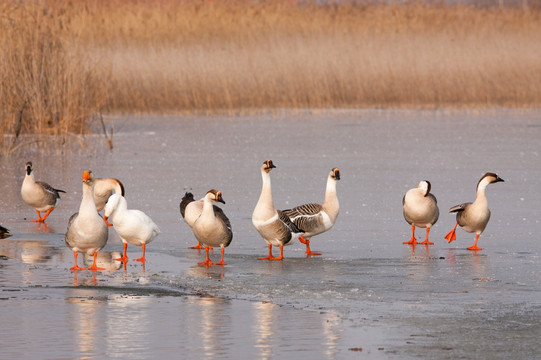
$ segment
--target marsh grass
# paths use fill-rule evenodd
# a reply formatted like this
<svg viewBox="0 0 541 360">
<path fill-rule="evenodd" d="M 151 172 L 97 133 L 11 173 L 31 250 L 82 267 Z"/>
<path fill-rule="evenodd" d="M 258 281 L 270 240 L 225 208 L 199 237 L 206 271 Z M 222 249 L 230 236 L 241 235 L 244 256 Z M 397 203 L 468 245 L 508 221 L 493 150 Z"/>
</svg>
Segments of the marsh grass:
<svg viewBox="0 0 541 360">
<path fill-rule="evenodd" d="M 541 105 L 541 16 L 539 4 L 531 0 L 528 7 L 494 8 L 413 3 L 386 5 L 371 3 L 349 3 L 321 5 L 306 3 L 302 6 L 286 1 L 253 2 L 240 0 L 222 1 L 124 1 L 52 1 L 2 2 L 0 6 L 0 114 L 4 136 L 0 139 L 3 150 L 11 153 L 24 146 L 20 134 L 34 134 L 34 142 L 55 137 L 60 144 L 80 140 L 83 134 L 104 129 L 97 120 L 104 113 L 234 112 L 245 109 L 370 107 L 537 107 Z"/>
</svg>

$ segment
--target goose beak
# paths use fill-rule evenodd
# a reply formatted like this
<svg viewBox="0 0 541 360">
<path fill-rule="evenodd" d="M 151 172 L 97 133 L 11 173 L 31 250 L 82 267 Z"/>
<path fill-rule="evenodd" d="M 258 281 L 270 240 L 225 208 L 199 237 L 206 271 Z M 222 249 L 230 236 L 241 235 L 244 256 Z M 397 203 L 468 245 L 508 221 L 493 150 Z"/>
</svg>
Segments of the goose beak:
<svg viewBox="0 0 541 360">
<path fill-rule="evenodd" d="M 504 180 L 498 176 L 496 180 L 496 182 L 504 182 Z"/>
<path fill-rule="evenodd" d="M 90 172 L 91 171 L 87 170 L 83 172 L 82 180 L 85 182 L 89 180 L 90 178 Z"/>
<path fill-rule="evenodd" d="M 335 169 L 334 174 L 336 180 L 340 180 L 340 173 L 339 169 Z"/>
<path fill-rule="evenodd" d="M 218 193 L 217 200 L 215 200 L 224 204 L 226 204 L 222 197 L 221 192 L 219 195 Z"/>
</svg>

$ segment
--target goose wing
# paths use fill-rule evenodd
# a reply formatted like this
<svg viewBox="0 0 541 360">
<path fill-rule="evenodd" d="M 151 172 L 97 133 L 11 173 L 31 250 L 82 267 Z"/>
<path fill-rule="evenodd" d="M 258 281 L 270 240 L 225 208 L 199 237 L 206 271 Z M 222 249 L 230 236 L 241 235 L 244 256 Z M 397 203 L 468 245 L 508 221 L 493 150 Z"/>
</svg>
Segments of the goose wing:
<svg viewBox="0 0 541 360">
<path fill-rule="evenodd" d="M 221 208 L 213 204 L 213 208 L 216 218 L 225 225 L 227 235 L 227 239 L 224 244 L 224 247 L 227 247 L 231 242 L 233 237 L 232 228 L 230 221 Z"/>
<path fill-rule="evenodd" d="M 278 210 L 277 209 L 278 216 L 280 220 L 291 233 L 304 233 L 304 231 L 299 228 L 290 218 L 284 211 Z"/>
<path fill-rule="evenodd" d="M 194 196 L 192 193 L 188 192 L 186 192 L 182 199 L 180 203 L 180 212 L 183 218 L 185 218 L 185 213 L 186 207 L 189 203 L 194 201 Z"/>
<path fill-rule="evenodd" d="M 461 212 L 465 210 L 467 206 L 468 206 L 472 203 L 462 203 L 464 204 L 457 205 L 449 209 L 449 213 L 457 212 Z"/>
<path fill-rule="evenodd" d="M 64 190 L 56 189 L 44 182 L 38 181 L 36 181 L 36 184 L 38 184 L 45 190 L 47 194 L 56 198 L 60 198 L 59 192 L 65 193 L 65 191 Z"/>
<path fill-rule="evenodd" d="M 284 213 L 291 219 L 298 229 L 300 229 L 304 232 L 317 228 L 319 224 L 319 215 L 322 210 L 322 205 L 314 203 L 299 206 L 292 209 L 284 210 Z"/>
</svg>

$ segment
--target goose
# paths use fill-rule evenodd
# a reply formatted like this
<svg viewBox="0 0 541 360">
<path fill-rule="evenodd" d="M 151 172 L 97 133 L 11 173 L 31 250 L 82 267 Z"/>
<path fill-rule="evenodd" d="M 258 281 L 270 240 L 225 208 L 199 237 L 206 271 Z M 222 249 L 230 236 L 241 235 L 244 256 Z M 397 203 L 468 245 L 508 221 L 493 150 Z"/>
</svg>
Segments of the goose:
<svg viewBox="0 0 541 360">
<path fill-rule="evenodd" d="M 180 205 L 180 212 L 182 217 L 188 225 L 192 228 L 195 221 L 200 216 L 203 209 L 204 198 L 197 201 L 194 200 L 194 195 L 187 191 L 181 200 Z M 201 243 L 198 242 L 196 246 L 188 247 L 191 249 L 201 249 L 202 247 Z M 218 207 L 214 205 L 215 211 Z"/>
<path fill-rule="evenodd" d="M 300 242 L 306 244 L 306 256 L 321 255 L 321 253 L 312 252 L 310 248 L 310 238 L 314 236 L 330 230 L 335 223 L 339 212 L 339 202 L 337 197 L 336 188 L 337 181 L 340 180 L 340 172 L 338 168 L 333 168 L 329 174 L 327 181 L 325 195 L 323 204 L 312 203 L 299 206 L 283 211 L 304 234 L 299 237 Z"/>
<path fill-rule="evenodd" d="M 73 271 L 85 269 L 77 265 L 77 258 L 79 251 L 95 258 L 92 266 L 87 269 L 92 271 L 103 270 L 105 269 L 97 266 L 96 261 L 98 253 L 106 244 L 108 237 L 108 226 L 98 213 L 95 204 L 93 195 L 94 179 L 91 170 L 85 170 L 82 177 L 83 185 L 83 193 L 79 211 L 70 217 L 65 238 L 66 245 L 74 252 L 74 266 L 69 269 Z"/>
<path fill-rule="evenodd" d="M 0 239 L 3 239 L 8 237 L 12 235 L 11 234 L 8 229 L 2 226 L 0 226 Z"/>
<path fill-rule="evenodd" d="M 298 239 L 303 233 L 290 219 L 284 212 L 274 208 L 271 186 L 271 181 L 269 173 L 272 169 L 276 167 L 271 160 L 266 160 L 261 167 L 262 185 L 261 193 L 252 215 L 252 221 L 253 225 L 268 245 L 269 254 L 267 257 L 259 258 L 259 260 L 283 260 L 283 246 L 290 244 L 292 240 Z M 278 246 L 280 249 L 280 254 L 277 258 L 272 256 L 272 246 Z"/>
<path fill-rule="evenodd" d="M 96 204 L 96 208 L 98 212 L 103 210 L 110 196 L 115 193 L 125 196 L 125 191 L 124 186 L 118 179 L 114 178 L 96 178 L 94 185 L 94 200 Z M 108 227 L 113 225 L 108 222 L 107 223 Z"/>
<path fill-rule="evenodd" d="M 140 210 L 136 210 L 128 209 L 126 199 L 119 193 L 115 193 L 109 197 L 105 206 L 104 217 L 105 222 L 110 218 L 114 228 L 123 242 L 123 257 L 116 259 L 125 263 L 128 261 L 127 252 L 127 243 L 142 247 L 142 256 L 134 261 L 139 261 L 144 264 L 146 260 L 145 255 L 146 244 L 150 243 L 160 232 L 160 230 L 150 217 Z"/>
<path fill-rule="evenodd" d="M 60 199 L 59 193 L 65 193 L 65 191 L 54 188 L 45 182 L 35 181 L 32 165 L 32 162 L 27 162 L 25 166 L 26 174 L 21 187 L 21 193 L 23 201 L 34 208 L 35 208 L 39 218 L 31 221 L 34 222 L 44 223 L 45 220 L 54 209 L 58 203 Z M 41 217 L 41 212 L 45 212 L 45 216 Z"/>
<path fill-rule="evenodd" d="M 411 226 L 412 232 L 410 240 L 402 243 L 407 244 L 416 245 L 417 243 L 415 236 L 415 227 L 426 228 L 426 239 L 419 244 L 433 245 L 433 242 L 429 242 L 429 233 L 431 228 L 437 221 L 439 217 L 439 209 L 437 205 L 436 197 L 430 193 L 431 188 L 431 184 L 427 179 L 419 182 L 416 188 L 413 188 L 407 191 L 402 201 L 403 207 L 403 214 L 405 219 Z"/>
<path fill-rule="evenodd" d="M 207 266 L 214 265 L 227 265 L 224 261 L 224 253 L 225 249 L 232 241 L 233 235 L 230 221 L 221 209 L 213 204 L 213 202 L 220 202 L 225 204 L 221 192 L 211 188 L 207 193 L 204 198 L 203 208 L 200 216 L 193 222 L 192 230 L 199 243 L 203 245 L 206 251 L 206 260 L 198 264 Z M 212 263 L 209 258 L 209 251 L 210 247 L 217 247 L 221 247 L 221 257 L 220 261 L 216 263 Z"/>
<path fill-rule="evenodd" d="M 449 209 L 450 214 L 456 212 L 456 223 L 452 230 L 445 236 L 449 243 L 456 239 L 456 229 L 458 225 L 464 230 L 471 233 L 475 232 L 476 234 L 474 244 L 466 249 L 471 250 L 481 250 L 481 248 L 477 246 L 478 239 L 488 223 L 491 214 L 489 209 L 485 191 L 489 184 L 499 182 L 505 182 L 497 174 L 488 172 L 480 179 L 477 185 L 476 198 L 474 202 L 464 203 L 453 207 Z"/>
</svg>

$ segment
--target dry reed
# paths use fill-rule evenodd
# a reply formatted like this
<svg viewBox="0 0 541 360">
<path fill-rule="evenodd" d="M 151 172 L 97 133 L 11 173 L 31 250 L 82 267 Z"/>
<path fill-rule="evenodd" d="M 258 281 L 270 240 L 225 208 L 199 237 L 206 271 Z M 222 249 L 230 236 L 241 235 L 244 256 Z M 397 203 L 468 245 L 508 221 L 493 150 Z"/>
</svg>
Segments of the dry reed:
<svg viewBox="0 0 541 360">
<path fill-rule="evenodd" d="M 0 145 L 12 151 L 19 145 L 14 134 L 35 134 L 49 138 L 52 134 L 62 142 L 88 132 L 101 112 L 209 112 L 269 108 L 506 106 L 515 107 L 538 107 L 541 103 L 541 13 L 538 2 L 529 1 L 528 7 L 480 8 L 471 6 L 411 3 L 386 5 L 370 3 L 304 3 L 300 5 L 286 1 L 146 1 L 142 0 L 78 1 L 44 1 L 5 1 L 0 4 L 0 116 L 4 133 Z"/>
</svg>

